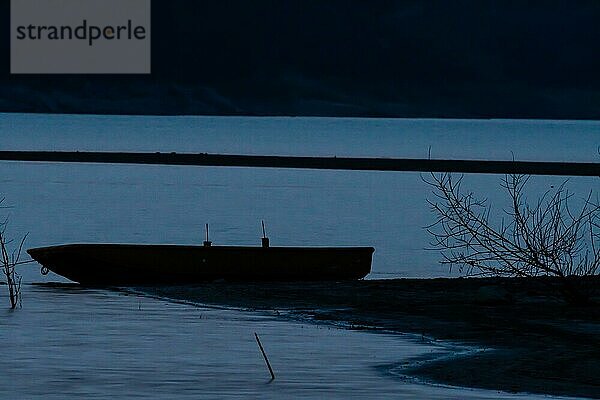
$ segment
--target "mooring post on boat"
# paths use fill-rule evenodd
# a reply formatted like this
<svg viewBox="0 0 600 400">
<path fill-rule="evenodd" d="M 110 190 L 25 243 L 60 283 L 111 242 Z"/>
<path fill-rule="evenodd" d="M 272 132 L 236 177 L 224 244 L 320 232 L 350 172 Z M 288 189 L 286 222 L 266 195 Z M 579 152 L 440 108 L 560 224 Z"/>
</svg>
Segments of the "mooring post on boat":
<svg viewBox="0 0 600 400">
<path fill-rule="evenodd" d="M 206 227 L 206 239 L 203 243 L 204 247 L 209 247 L 213 244 L 212 243 L 209 239 L 209 225 L 207 222 Z"/>
<path fill-rule="evenodd" d="M 270 243 L 269 244 L 269 239 L 266 235 L 264 220 L 261 221 L 262 227 L 263 236 L 261 240 L 263 249 L 264 248 L 268 248 Z"/>
<path fill-rule="evenodd" d="M 271 380 L 275 380 L 275 375 L 268 359 L 266 353 L 264 349 L 257 333 L 255 331 L 254 335 L 260 350 L 262 354 L 268 368 L 269 372 L 271 376 Z"/>
</svg>

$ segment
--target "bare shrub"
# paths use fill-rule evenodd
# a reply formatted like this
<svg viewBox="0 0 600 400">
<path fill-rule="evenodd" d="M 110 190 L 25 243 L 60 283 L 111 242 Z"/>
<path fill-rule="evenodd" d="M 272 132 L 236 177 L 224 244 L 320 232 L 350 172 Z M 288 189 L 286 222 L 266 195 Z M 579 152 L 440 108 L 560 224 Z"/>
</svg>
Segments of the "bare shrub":
<svg viewBox="0 0 600 400">
<path fill-rule="evenodd" d="M 13 242 L 12 238 L 7 240 L 6 235 L 6 228 L 8 224 L 8 219 L 6 219 L 0 223 L 0 261 L 2 271 L 6 279 L 6 283 L 9 293 L 9 298 L 12 310 L 21 304 L 21 278 L 17 273 L 15 268 L 18 265 L 23 263 L 19 261 L 22 250 L 27 234 L 22 238 L 17 249 L 12 251 L 8 251 L 8 246 Z M 0 199 L 0 204 L 4 203 L 4 198 Z"/>
<path fill-rule="evenodd" d="M 433 238 L 432 245 L 434 249 L 441 251 L 444 264 L 457 265 L 460 271 L 468 275 L 521 277 L 554 276 L 561 279 L 560 291 L 568 302 L 585 301 L 586 293 L 575 287 L 576 277 L 587 277 L 600 273 L 600 205 L 592 200 L 593 191 L 584 199 L 576 213 L 569 204 L 574 195 L 565 188 L 566 182 L 556 188 L 546 192 L 532 205 L 525 199 L 524 188 L 531 177 L 523 175 L 505 175 L 501 186 L 507 191 L 511 204 L 497 225 L 493 225 L 490 219 L 491 207 L 485 199 L 477 199 L 473 193 L 462 191 L 462 176 L 456 179 L 450 174 L 431 174 L 429 178 L 423 180 L 432 187 L 435 199 L 428 202 L 437 220 L 426 228 Z"/>
</svg>

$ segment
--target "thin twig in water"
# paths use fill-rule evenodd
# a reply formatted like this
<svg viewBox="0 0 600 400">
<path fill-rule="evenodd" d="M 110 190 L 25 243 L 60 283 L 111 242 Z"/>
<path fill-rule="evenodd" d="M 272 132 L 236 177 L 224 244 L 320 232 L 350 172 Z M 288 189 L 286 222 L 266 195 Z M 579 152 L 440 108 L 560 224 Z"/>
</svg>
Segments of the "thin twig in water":
<svg viewBox="0 0 600 400">
<path fill-rule="evenodd" d="M 255 332 L 255 338 L 258 344 L 260 350 L 263 356 L 271 376 L 271 380 L 275 380 L 275 375 L 263 347 L 259 338 L 258 334 Z"/>
</svg>

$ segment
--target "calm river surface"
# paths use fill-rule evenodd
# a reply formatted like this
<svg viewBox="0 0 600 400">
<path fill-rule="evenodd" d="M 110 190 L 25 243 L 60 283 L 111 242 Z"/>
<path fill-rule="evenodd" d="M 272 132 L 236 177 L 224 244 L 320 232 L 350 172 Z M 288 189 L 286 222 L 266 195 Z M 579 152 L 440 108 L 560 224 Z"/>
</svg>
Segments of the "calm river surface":
<svg viewBox="0 0 600 400">
<path fill-rule="evenodd" d="M 63 281 L 56 276 L 41 277 L 38 265 L 21 267 L 24 283 L 23 309 L 9 311 L 4 287 L 0 287 L 0 337 L 6 362 L 0 364 L 0 398 L 206 398 L 224 397 L 263 398 L 512 398 L 521 396 L 421 384 L 401 377 L 400 366 L 414 357 L 452 350 L 446 345 L 425 342 L 407 335 L 375 334 L 293 321 L 281 316 L 179 303 L 135 293 L 83 289 L 71 286 L 38 286 L 32 282 Z M 211 223 L 211 240 L 217 244 L 255 245 L 260 241 L 260 220 L 265 220 L 272 245 L 370 245 L 376 248 L 371 278 L 449 276 L 449 271 L 438 265 L 439 255 L 426 249 L 429 240 L 423 227 L 434 221 L 426 203 L 430 191 L 419 174 L 370 172 L 1 162 L 0 193 L 11 208 L 0 210 L 11 219 L 7 235 L 17 237 L 29 231 L 26 247 L 76 242 L 202 243 L 204 223 Z M 557 161 L 599 161 L 600 122 L 415 120 L 299 118 L 131 117 L 0 114 L 0 149 L 5 150 L 62 150 L 210 152 L 219 153 L 398 157 L 427 157 L 431 145 L 431 158 L 511 159 Z M 466 176 L 465 184 L 502 209 L 505 199 L 499 188 L 500 176 Z M 579 198 L 600 187 L 598 178 L 570 178 L 569 187 Z M 252 333 L 259 332 L 278 376 L 271 384 Z M 533 195 L 565 181 L 560 177 L 538 177 L 530 183 Z"/>
</svg>

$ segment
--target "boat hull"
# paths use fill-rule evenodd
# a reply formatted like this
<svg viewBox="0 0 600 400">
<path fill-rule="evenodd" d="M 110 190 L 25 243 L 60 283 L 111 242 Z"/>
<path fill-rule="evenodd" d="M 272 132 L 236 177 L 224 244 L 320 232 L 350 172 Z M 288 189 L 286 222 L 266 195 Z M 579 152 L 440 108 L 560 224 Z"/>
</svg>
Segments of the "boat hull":
<svg viewBox="0 0 600 400">
<path fill-rule="evenodd" d="M 229 281 L 305 281 L 354 280 L 364 278 L 371 270 L 372 255 L 375 250 L 371 247 L 327 248 L 271 247 L 209 246 L 97 244 L 72 244 L 66 245 L 37 248 L 27 250 L 31 257 L 53 272 L 75 282 L 87 285 L 142 285 L 189 284 L 222 280 Z"/>
</svg>

